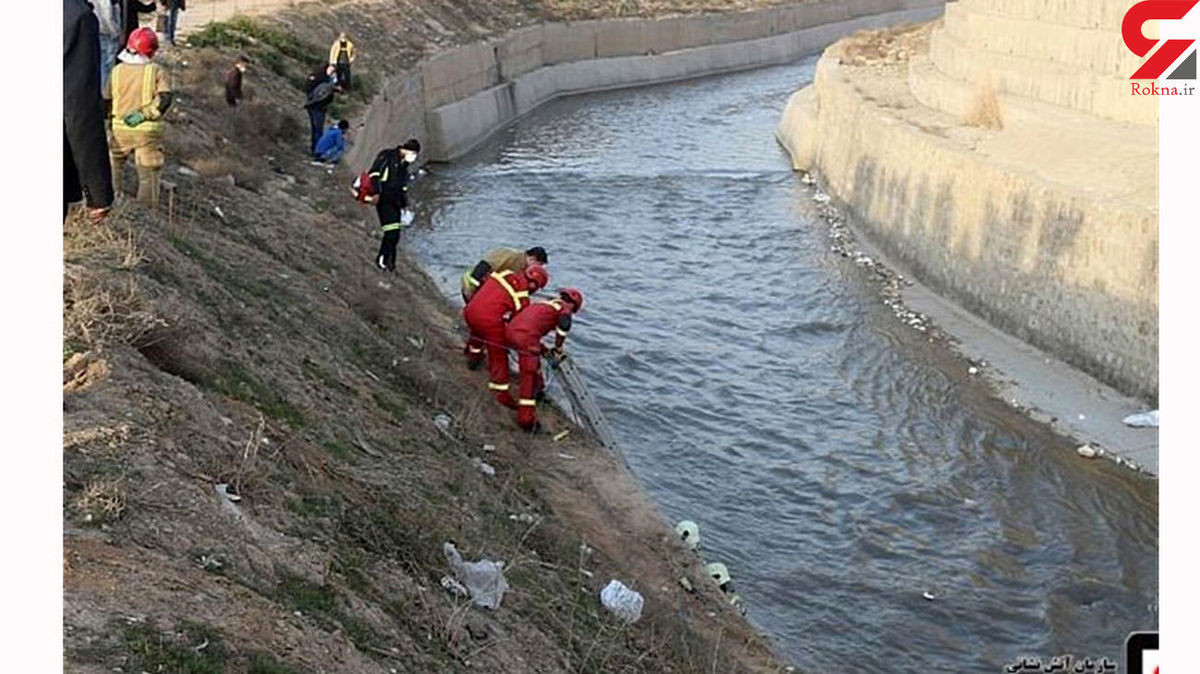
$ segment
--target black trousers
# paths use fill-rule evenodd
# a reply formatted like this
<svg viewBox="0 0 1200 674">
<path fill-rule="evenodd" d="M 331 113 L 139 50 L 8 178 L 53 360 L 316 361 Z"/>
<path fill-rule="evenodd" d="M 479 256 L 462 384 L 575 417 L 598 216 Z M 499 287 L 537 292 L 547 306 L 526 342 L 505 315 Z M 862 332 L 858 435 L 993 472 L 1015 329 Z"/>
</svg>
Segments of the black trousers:
<svg viewBox="0 0 1200 674">
<path fill-rule="evenodd" d="M 396 229 L 384 232 L 379 251 L 378 258 L 381 258 L 383 266 L 389 271 L 395 271 L 395 265 L 397 253 L 397 249 L 400 238 L 400 229 Z"/>
<path fill-rule="evenodd" d="M 335 65 L 338 85 L 345 89 L 349 89 L 351 82 L 351 70 L 349 62 L 343 63 L 340 62 Z"/>
<path fill-rule="evenodd" d="M 376 207 L 381 227 L 395 227 L 388 231 L 384 231 L 377 259 L 382 257 L 382 264 L 389 271 L 395 271 L 395 264 L 401 228 L 397 226 L 401 221 L 402 209 L 399 205 L 388 202 L 380 202 Z"/>
</svg>

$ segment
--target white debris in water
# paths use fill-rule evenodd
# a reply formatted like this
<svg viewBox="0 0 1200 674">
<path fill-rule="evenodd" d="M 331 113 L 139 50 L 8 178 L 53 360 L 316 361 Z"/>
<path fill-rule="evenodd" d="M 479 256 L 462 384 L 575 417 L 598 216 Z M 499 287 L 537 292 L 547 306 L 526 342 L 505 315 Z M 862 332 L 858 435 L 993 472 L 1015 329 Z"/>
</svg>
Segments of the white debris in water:
<svg viewBox="0 0 1200 674">
<path fill-rule="evenodd" d="M 1099 453 L 1097 450 L 1089 445 L 1083 445 L 1076 449 L 1078 455 L 1085 458 L 1095 458 Z"/>
<path fill-rule="evenodd" d="M 929 601 L 933 601 L 935 599 L 935 595 L 927 591 L 926 591 L 922 594 L 923 598 Z"/>
<path fill-rule="evenodd" d="M 826 204 L 830 202 L 831 198 L 828 194 L 822 193 L 816 193 L 813 197 L 813 201 L 820 204 Z"/>
<path fill-rule="evenodd" d="M 1157 409 L 1149 412 L 1129 415 L 1123 419 L 1123 423 L 1128 426 L 1137 428 L 1152 427 L 1158 427 L 1159 423 L 1159 413 Z"/>
</svg>

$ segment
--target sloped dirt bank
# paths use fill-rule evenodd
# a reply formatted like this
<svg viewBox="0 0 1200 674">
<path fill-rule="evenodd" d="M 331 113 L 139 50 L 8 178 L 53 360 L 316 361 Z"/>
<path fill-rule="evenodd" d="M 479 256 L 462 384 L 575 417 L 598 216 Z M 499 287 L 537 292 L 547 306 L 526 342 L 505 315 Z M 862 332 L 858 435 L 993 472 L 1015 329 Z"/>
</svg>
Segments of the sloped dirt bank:
<svg viewBox="0 0 1200 674">
<path fill-rule="evenodd" d="M 772 671 L 780 669 L 763 640 L 723 600 L 619 463 L 574 433 L 561 442 L 514 433 L 512 420 L 487 397 L 483 375 L 462 369 L 456 316 L 410 259 L 397 276 L 380 276 L 369 267 L 377 223 L 343 195 L 348 176 L 311 166 L 300 156 L 306 137 L 297 85 L 310 65 L 301 55 L 323 53 L 317 37 L 346 21 L 359 31 L 364 89 L 341 103 L 351 117 L 369 96 L 373 53 L 416 58 L 435 30 L 395 8 L 362 25 L 362 12 L 331 13 L 304 23 L 240 23 L 207 37 L 209 46 L 166 54 L 180 98 L 172 112 L 167 176 L 175 191 L 156 214 L 125 200 L 102 226 L 71 220 L 64 230 L 64 666 L 67 671 L 275 672 L 584 671 Z M 494 614 L 470 607 L 441 589 L 446 540 L 454 540 L 467 558 L 504 559 L 512 590 Z M 534 15 L 539 6 L 445 3 L 424 9 L 469 19 L 438 21 L 445 31 L 488 31 Z M 611 578 L 619 578 L 647 596 L 645 616 L 636 626 L 622 627 L 603 613 L 595 594 Z M 247 105 L 228 111 L 218 89 L 223 68 L 242 50 L 256 58 Z M 216 484 L 232 484 L 241 501 L 231 502 L 217 493 Z M 395 38 L 410 45 L 409 52 L 383 50 Z M 569 428 L 561 416 L 546 414 L 552 430 Z M 476 457 L 495 467 L 494 477 L 477 470 Z M 442 413 L 453 421 L 444 432 L 433 421 Z M 697 592 L 681 589 L 679 577 L 687 575 Z M 480 251 L 463 251 L 465 265 Z"/>
</svg>

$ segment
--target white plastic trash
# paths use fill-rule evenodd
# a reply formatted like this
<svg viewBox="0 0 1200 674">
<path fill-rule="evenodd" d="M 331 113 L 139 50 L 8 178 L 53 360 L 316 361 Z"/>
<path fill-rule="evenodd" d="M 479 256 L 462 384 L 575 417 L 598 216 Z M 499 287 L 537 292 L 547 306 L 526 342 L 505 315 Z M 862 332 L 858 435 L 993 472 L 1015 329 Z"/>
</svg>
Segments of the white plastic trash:
<svg viewBox="0 0 1200 674">
<path fill-rule="evenodd" d="M 605 608 L 623 621 L 629 624 L 637 622 L 641 616 L 644 601 L 641 594 L 627 587 L 619 581 L 614 579 L 600 591 L 600 599 Z"/>
<path fill-rule="evenodd" d="M 691 550 L 696 550 L 700 544 L 699 526 L 691 520 L 682 520 L 675 526 L 675 531 L 685 546 Z"/>
<path fill-rule="evenodd" d="M 499 607 L 504 594 L 510 588 L 503 574 L 503 563 L 486 559 L 473 562 L 465 562 L 453 543 L 445 542 L 442 549 L 455 578 L 467 589 L 473 602 L 478 606 L 494 610 Z"/>
<path fill-rule="evenodd" d="M 1157 410 L 1147 412 L 1130 415 L 1123 419 L 1123 423 L 1128 426 L 1141 428 L 1146 427 L 1159 427 L 1159 414 Z"/>
</svg>

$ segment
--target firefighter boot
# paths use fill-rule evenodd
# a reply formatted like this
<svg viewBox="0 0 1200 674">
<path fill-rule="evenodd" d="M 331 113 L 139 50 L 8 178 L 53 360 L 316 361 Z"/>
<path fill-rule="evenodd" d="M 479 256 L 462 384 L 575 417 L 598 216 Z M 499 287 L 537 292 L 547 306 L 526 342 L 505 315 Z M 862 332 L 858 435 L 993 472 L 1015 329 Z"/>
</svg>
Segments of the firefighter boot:
<svg viewBox="0 0 1200 674">
<path fill-rule="evenodd" d="M 149 207 L 157 209 L 159 202 L 160 183 L 161 167 L 153 167 L 139 166 L 137 170 L 138 176 L 138 186 L 137 197 L 138 201 Z"/>
</svg>

